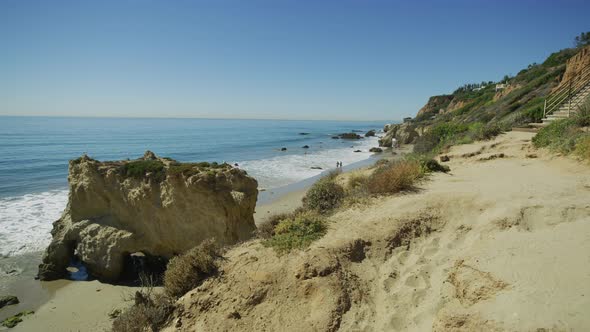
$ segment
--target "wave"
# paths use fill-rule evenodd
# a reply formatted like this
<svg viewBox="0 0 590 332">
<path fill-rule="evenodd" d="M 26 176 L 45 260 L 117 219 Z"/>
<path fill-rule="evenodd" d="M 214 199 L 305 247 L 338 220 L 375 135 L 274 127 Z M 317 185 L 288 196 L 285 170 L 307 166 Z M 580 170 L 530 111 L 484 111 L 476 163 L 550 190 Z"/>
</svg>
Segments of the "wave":
<svg viewBox="0 0 590 332">
<path fill-rule="evenodd" d="M 50 233 L 52 226 L 52 222 L 59 218 L 67 203 L 68 190 L 54 190 L 35 194 L 28 194 L 18 197 L 12 197 L 0 199 L 0 256 L 10 256 L 37 251 L 44 250 L 50 241 L 51 237 Z"/>
<path fill-rule="evenodd" d="M 320 174 L 324 171 L 335 168 L 337 161 L 341 161 L 345 166 L 369 158 L 372 154 L 367 150 L 377 145 L 378 137 L 372 137 L 364 139 L 358 143 L 355 142 L 352 147 L 347 143 L 353 143 L 346 141 L 346 148 L 319 149 L 306 154 L 295 154 L 273 157 L 274 158 L 238 162 L 241 168 L 245 170 L 259 182 L 259 187 L 267 189 L 281 187 L 293 183 L 301 181 Z M 361 152 L 353 152 L 357 150 L 361 150 Z M 312 167 L 317 168 L 322 169 L 312 169 Z"/>
</svg>

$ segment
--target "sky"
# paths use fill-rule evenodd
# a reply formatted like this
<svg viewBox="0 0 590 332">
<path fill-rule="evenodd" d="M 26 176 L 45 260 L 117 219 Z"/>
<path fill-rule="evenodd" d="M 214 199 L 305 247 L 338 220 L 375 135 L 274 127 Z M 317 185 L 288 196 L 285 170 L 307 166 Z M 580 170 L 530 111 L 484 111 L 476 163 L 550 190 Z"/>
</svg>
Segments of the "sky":
<svg viewBox="0 0 590 332">
<path fill-rule="evenodd" d="M 273 119 L 395 120 L 414 115 L 430 96 L 451 92 L 464 83 L 499 80 L 506 74 L 515 74 L 530 63 L 541 62 L 554 51 L 573 46 L 574 36 L 589 29 L 590 1 L 565 0 L 553 1 L 458 0 L 416 1 L 238 0 L 194 1 L 180 0 L 54 1 L 0 0 L 0 115 L 53 116 L 250 118 Z"/>
</svg>

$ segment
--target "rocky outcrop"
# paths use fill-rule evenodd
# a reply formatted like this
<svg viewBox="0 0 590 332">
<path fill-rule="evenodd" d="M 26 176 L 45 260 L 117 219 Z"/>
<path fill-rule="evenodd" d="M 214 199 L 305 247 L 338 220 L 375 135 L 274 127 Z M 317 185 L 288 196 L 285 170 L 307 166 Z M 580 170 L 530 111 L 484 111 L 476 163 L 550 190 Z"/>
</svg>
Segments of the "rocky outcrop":
<svg viewBox="0 0 590 332">
<path fill-rule="evenodd" d="M 365 137 L 374 137 L 376 133 L 376 131 L 374 130 L 369 130 L 366 134 L 365 132 Z"/>
<path fill-rule="evenodd" d="M 566 70 L 561 81 L 559 85 L 560 87 L 569 84 L 570 80 L 571 80 L 581 73 L 584 68 L 590 65 L 590 46 L 586 46 L 580 50 L 577 54 L 573 56 L 567 61 L 566 66 Z"/>
<path fill-rule="evenodd" d="M 170 159 L 159 158 L 149 151 L 143 158 L 131 161 L 101 162 L 85 156 L 69 162 L 69 201 L 62 217 L 53 224 L 52 241 L 46 251 L 39 269 L 39 276 L 43 281 L 64 277 L 68 266 L 72 260 L 80 260 L 92 275 L 105 281 L 115 281 L 121 278 L 131 254 L 140 252 L 150 257 L 160 257 L 166 259 L 186 251 L 208 238 L 214 238 L 221 244 L 235 243 L 249 238 L 255 229 L 253 215 L 257 198 L 257 181 L 247 175 L 245 171 L 224 164 L 208 163 L 179 163 Z"/>
<path fill-rule="evenodd" d="M 418 112 L 416 117 L 424 117 L 428 115 L 434 115 L 439 113 L 447 107 L 454 97 L 453 95 L 441 95 L 435 96 L 430 97 L 426 105 L 421 108 Z"/>
<path fill-rule="evenodd" d="M 416 126 L 410 123 L 404 123 L 400 124 L 390 124 L 386 135 L 379 139 L 379 146 L 384 147 L 392 147 L 392 139 L 394 138 L 401 144 L 413 144 L 418 137 L 420 136 L 417 130 Z"/>
</svg>

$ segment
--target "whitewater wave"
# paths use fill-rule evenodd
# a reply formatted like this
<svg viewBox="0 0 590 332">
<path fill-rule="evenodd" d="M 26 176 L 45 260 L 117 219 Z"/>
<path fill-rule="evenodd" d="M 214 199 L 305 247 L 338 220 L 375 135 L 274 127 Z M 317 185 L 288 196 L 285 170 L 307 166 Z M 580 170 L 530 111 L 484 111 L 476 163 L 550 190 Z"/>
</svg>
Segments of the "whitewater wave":
<svg viewBox="0 0 590 332">
<path fill-rule="evenodd" d="M 51 239 L 50 231 L 52 227 L 52 222 L 59 218 L 67 203 L 68 190 L 55 190 L 36 194 L 29 194 L 18 197 L 12 197 L 0 199 L 0 256 L 10 256 L 37 251 L 44 250 L 49 243 Z"/>
<path fill-rule="evenodd" d="M 345 140 L 346 148 L 317 149 L 307 154 L 296 154 L 280 156 L 266 159 L 247 161 L 239 163 L 240 167 L 248 172 L 248 174 L 257 179 L 261 188 L 275 188 L 301 181 L 320 174 L 325 170 L 334 169 L 337 161 L 341 161 L 345 165 L 351 164 L 369 158 L 373 153 L 368 152 L 370 148 L 378 145 L 378 137 L 370 137 L 354 143 L 351 148 L 351 142 Z M 359 150 L 362 152 L 353 152 Z"/>
</svg>

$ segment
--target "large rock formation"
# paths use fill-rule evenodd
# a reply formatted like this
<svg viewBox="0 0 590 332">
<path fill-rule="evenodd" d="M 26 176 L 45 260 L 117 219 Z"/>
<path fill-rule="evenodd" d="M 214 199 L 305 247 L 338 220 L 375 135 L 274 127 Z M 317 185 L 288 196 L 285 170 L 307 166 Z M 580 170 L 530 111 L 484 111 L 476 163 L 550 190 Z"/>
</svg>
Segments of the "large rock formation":
<svg viewBox="0 0 590 332">
<path fill-rule="evenodd" d="M 121 277 L 130 254 L 140 252 L 149 256 L 168 258 L 192 248 L 205 239 L 214 238 L 221 244 L 230 244 L 249 238 L 255 229 L 253 215 L 257 198 L 257 181 L 247 175 L 245 171 L 227 165 L 200 163 L 182 164 L 169 159 L 159 158 L 147 151 L 144 158 L 132 161 L 100 162 L 86 156 L 70 161 L 68 179 L 70 188 L 68 205 L 61 218 L 54 223 L 52 233 L 53 239 L 46 251 L 39 269 L 39 277 L 45 281 L 64 277 L 68 266 L 74 258 L 81 261 L 92 275 L 102 280 L 115 281 Z"/>
<path fill-rule="evenodd" d="M 420 136 L 417 130 L 416 126 L 411 123 L 403 123 L 401 124 L 392 124 L 388 125 L 388 129 L 385 135 L 379 139 L 379 146 L 384 147 L 392 147 L 392 139 L 395 138 L 401 144 L 413 144 L 418 137 Z"/>
</svg>

